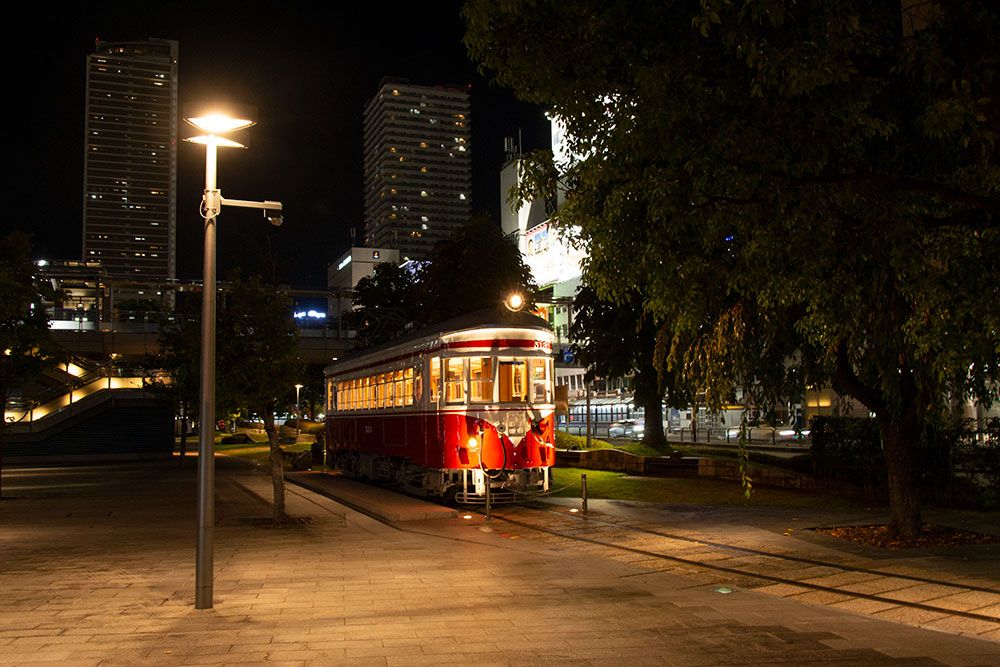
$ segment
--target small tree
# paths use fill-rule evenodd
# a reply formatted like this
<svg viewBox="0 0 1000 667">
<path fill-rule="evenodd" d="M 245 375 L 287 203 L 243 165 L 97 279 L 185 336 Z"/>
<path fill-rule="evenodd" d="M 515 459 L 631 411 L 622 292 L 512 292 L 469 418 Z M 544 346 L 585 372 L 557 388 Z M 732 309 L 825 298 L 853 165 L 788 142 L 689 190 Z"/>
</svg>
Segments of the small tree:
<svg viewBox="0 0 1000 667">
<path fill-rule="evenodd" d="M 600 299 L 592 288 L 585 286 L 579 292 L 574 302 L 574 313 L 572 337 L 575 341 L 574 350 L 580 363 L 587 368 L 588 380 L 595 375 L 617 377 L 631 375 L 635 401 L 644 408 L 644 443 L 653 447 L 666 445 L 661 413 L 664 396 L 668 393 L 672 404 L 687 403 L 691 394 L 681 389 L 679 373 L 669 371 L 660 374 L 654 363 L 657 343 L 657 335 L 662 323 L 644 309 L 642 295 L 634 291 L 619 303 Z"/>
<path fill-rule="evenodd" d="M 362 279 L 358 284 L 353 302 L 356 309 L 347 315 L 357 333 L 359 347 L 368 347 L 394 338 L 413 328 L 441 321 L 467 312 L 496 307 L 512 292 L 521 292 L 526 298 L 526 308 L 534 307 L 533 294 L 537 288 L 514 240 L 504 236 L 500 227 L 487 216 L 475 215 L 449 238 L 435 244 L 428 262 L 417 271 L 387 263 L 377 265 L 373 277 Z"/>
<path fill-rule="evenodd" d="M 348 312 L 346 318 L 350 326 L 355 330 L 359 348 L 369 347 L 391 339 L 403 333 L 417 317 L 416 289 L 418 278 L 413 271 L 391 263 L 379 263 L 375 268 L 372 276 L 361 279 L 355 290 L 353 301 L 354 309 Z"/>
<path fill-rule="evenodd" d="M 287 521 L 285 506 L 283 456 L 274 419 L 275 408 L 301 376 L 302 364 L 298 357 L 298 332 L 293 319 L 293 303 L 286 288 L 267 285 L 256 275 L 244 280 L 238 273 L 232 277 L 221 312 L 218 338 L 219 392 L 223 399 L 261 414 L 268 437 L 274 502 L 274 522 Z"/>
<path fill-rule="evenodd" d="M 194 301 L 188 307 L 178 309 L 171 322 L 164 317 L 160 325 L 158 340 L 160 353 L 149 365 L 158 367 L 170 373 L 169 381 L 159 377 L 148 377 L 148 385 L 153 393 L 171 405 L 181 422 L 179 466 L 183 465 L 187 444 L 188 424 L 200 396 L 200 354 L 201 350 L 199 309 Z"/>
<path fill-rule="evenodd" d="M 34 276 L 29 237 L 21 232 L 12 232 L 0 240 L 0 397 L 3 401 L 4 411 L 11 391 L 22 382 L 37 375 L 47 367 L 55 364 L 61 353 L 51 337 L 43 301 L 52 299 L 54 295 L 51 287 Z M 0 499 L 2 499 L 2 471 L 4 443 L 8 421 L 5 416 L 0 425 Z"/>
<path fill-rule="evenodd" d="M 420 275 L 419 288 L 421 306 L 419 312 L 423 324 L 441 321 L 464 313 L 498 306 L 510 292 L 519 291 L 528 299 L 527 308 L 533 308 L 533 294 L 537 288 L 515 242 L 503 234 L 499 225 L 486 215 L 475 215 L 449 238 L 435 244 L 431 252 L 430 260 Z"/>
</svg>

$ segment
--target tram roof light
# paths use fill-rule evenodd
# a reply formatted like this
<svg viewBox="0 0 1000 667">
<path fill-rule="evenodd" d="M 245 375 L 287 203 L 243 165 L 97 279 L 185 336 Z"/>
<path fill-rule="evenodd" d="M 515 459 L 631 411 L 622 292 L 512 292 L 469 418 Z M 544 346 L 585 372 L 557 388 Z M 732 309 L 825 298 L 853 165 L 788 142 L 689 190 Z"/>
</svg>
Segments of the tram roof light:
<svg viewBox="0 0 1000 667">
<path fill-rule="evenodd" d="M 507 309 L 513 312 L 517 312 L 524 308 L 525 302 L 524 295 L 520 292 L 516 291 L 511 293 L 504 299 L 504 304 Z"/>
</svg>

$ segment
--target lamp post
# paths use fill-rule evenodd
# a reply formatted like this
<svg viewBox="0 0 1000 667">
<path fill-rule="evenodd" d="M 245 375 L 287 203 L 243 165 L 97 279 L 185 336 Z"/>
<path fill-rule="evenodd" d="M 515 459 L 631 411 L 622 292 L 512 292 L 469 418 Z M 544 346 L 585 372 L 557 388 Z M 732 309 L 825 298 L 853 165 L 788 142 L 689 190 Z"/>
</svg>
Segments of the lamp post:
<svg viewBox="0 0 1000 667">
<path fill-rule="evenodd" d="M 245 130 L 255 123 L 252 107 L 231 107 L 190 105 L 185 108 L 184 120 L 201 133 L 184 140 L 205 145 L 206 151 L 205 186 L 201 209 L 205 224 L 203 294 L 201 333 L 201 387 L 198 472 L 198 528 L 196 554 L 196 583 L 195 608 L 204 609 L 213 607 L 214 543 L 214 449 L 215 403 L 216 287 L 216 220 L 223 204 L 262 209 L 272 224 L 281 225 L 281 202 L 254 202 L 224 199 L 217 185 L 217 147 L 245 148 L 245 144 L 224 135 Z"/>
<path fill-rule="evenodd" d="M 294 386 L 296 390 L 296 401 L 295 405 L 296 409 L 296 443 L 298 442 L 301 430 L 301 420 L 300 397 L 300 390 L 305 385 L 299 384 L 295 384 Z"/>
</svg>

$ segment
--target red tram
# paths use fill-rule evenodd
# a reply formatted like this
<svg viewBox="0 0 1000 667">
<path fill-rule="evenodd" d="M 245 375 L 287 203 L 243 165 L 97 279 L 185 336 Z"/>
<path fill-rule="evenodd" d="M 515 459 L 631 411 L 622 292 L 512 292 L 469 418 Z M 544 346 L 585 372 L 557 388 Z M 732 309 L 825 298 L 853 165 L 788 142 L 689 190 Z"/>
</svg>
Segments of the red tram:
<svg viewBox="0 0 1000 667">
<path fill-rule="evenodd" d="M 517 494 L 549 491 L 554 460 L 553 333 L 547 322 L 533 315 L 491 309 L 456 318 L 334 363 L 325 369 L 327 412 L 327 458 L 351 477 L 394 482 L 409 491 L 469 503 L 483 501 L 488 483 L 494 501 L 511 500 Z"/>
</svg>

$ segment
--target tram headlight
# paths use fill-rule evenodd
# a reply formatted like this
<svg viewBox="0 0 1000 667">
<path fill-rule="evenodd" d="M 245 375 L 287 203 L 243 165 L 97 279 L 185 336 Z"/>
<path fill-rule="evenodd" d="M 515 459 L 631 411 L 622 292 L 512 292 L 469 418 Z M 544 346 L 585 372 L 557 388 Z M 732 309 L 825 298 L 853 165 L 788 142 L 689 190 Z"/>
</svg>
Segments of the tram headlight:
<svg viewBox="0 0 1000 667">
<path fill-rule="evenodd" d="M 478 449 L 479 445 L 479 441 L 477 437 L 473 436 L 468 439 L 467 443 L 468 449 L 474 451 Z"/>
</svg>

